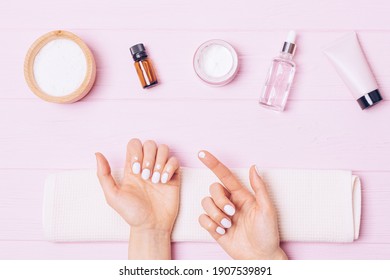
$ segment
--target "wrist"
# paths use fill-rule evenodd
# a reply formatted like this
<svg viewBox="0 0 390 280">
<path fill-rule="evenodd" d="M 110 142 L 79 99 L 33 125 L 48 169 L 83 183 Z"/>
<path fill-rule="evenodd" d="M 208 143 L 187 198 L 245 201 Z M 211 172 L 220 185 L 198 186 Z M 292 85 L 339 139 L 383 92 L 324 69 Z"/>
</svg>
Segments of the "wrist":
<svg viewBox="0 0 390 280">
<path fill-rule="evenodd" d="M 273 255 L 272 255 L 270 259 L 273 260 L 288 260 L 288 258 L 284 251 L 279 247 Z"/>
<path fill-rule="evenodd" d="M 171 255 L 171 231 L 169 230 L 149 228 L 139 228 L 135 227 L 130 229 L 129 252 L 129 259 L 170 259 Z"/>
<path fill-rule="evenodd" d="M 130 239 L 132 238 L 136 238 L 142 240 L 155 240 L 159 241 L 168 240 L 170 241 L 171 234 L 170 230 L 163 229 L 149 228 L 131 227 L 130 232 Z"/>
<path fill-rule="evenodd" d="M 244 259 L 253 260 L 288 260 L 288 258 L 284 251 L 279 247 L 273 252 L 257 252 L 252 255 L 251 254 L 247 255 L 248 256 Z"/>
</svg>

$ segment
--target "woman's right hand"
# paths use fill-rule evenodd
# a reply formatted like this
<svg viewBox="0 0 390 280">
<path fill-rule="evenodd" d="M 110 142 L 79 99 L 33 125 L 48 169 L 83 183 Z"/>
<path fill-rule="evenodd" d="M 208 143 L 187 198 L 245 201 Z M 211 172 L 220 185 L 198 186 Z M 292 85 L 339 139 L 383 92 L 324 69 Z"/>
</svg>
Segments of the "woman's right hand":
<svg viewBox="0 0 390 280">
<path fill-rule="evenodd" d="M 174 223 L 178 214 L 180 186 L 179 163 L 178 158 L 169 156 L 169 148 L 165 145 L 158 145 L 153 141 L 146 141 L 142 144 L 139 139 L 133 139 L 128 142 L 123 180 L 119 183 L 115 181 L 111 174 L 111 169 L 105 157 L 101 153 L 96 153 L 97 165 L 97 174 L 108 204 L 121 215 L 124 220 L 130 225 L 129 259 L 170 259 L 170 238 Z"/>
<path fill-rule="evenodd" d="M 210 197 L 205 197 L 202 201 L 202 205 L 206 213 L 199 216 L 199 222 L 232 258 L 237 259 L 287 259 L 286 255 L 280 247 L 279 235 L 276 210 L 270 198 L 265 184 L 257 171 L 255 166 L 251 166 L 249 174 L 251 186 L 255 194 L 253 194 L 237 180 L 228 168 L 216 159 L 213 155 L 206 151 L 199 152 L 199 159 L 221 180 L 222 184 L 216 182 L 210 186 Z"/>
</svg>

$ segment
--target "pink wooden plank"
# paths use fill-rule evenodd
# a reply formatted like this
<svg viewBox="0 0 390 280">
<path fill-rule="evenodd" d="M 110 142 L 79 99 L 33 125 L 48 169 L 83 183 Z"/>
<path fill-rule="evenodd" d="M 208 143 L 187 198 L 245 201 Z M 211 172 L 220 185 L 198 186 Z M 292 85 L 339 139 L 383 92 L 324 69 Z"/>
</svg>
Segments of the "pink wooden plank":
<svg viewBox="0 0 390 280">
<path fill-rule="evenodd" d="M 0 189 L 0 240 L 43 240 L 42 227 L 42 213 L 43 183 L 46 176 L 53 172 L 58 172 L 58 170 L 0 170 L 0 176 L 1 180 Z M 357 172 L 363 183 L 363 196 L 362 217 L 361 234 L 357 243 L 390 243 L 390 222 L 388 215 L 390 208 L 390 172 Z"/>
<path fill-rule="evenodd" d="M 202 0 L 194 2 L 175 0 L 159 2 L 151 0 L 139 2 L 122 0 L 118 1 L 81 1 L 73 0 L 64 2 L 40 0 L 32 1 L 15 0 L 13 1 L 1 1 L 0 6 L 0 28 L 55 28 L 59 26 L 67 28 L 105 28 L 156 29 L 181 29 L 187 31 L 194 29 L 278 29 L 294 28 L 301 29 L 388 29 L 390 21 L 388 15 L 389 9 L 386 0 L 354 1 L 353 5 L 347 1 L 331 0 L 324 2 L 306 0 L 288 1 L 281 0 L 269 1 L 247 1 L 244 5 L 233 0 L 224 0 L 212 1 Z"/>
<path fill-rule="evenodd" d="M 228 164 L 233 167 L 247 166 L 254 162 L 263 167 L 280 167 L 366 170 L 369 171 L 390 170 L 390 140 L 389 127 L 386 121 L 389 115 L 390 103 L 386 101 L 367 111 L 361 111 L 354 101 L 331 101 L 327 102 L 307 101 L 289 102 L 286 112 L 279 114 L 260 108 L 255 101 L 248 100 L 212 101 L 200 100 L 196 102 L 189 101 L 149 100 L 128 101 L 80 102 L 70 106 L 46 103 L 39 101 L 20 101 L 16 102 L 12 101 L 0 101 L 0 131 L 4 132 L 0 137 L 0 168 L 60 168 L 64 169 L 91 168 L 95 166 L 94 152 L 99 151 L 104 152 L 115 167 L 121 167 L 124 160 L 124 150 L 129 139 L 133 137 L 148 138 L 169 144 L 185 166 L 201 166 L 196 156 L 198 150 L 202 148 L 210 149 Z"/>
<path fill-rule="evenodd" d="M 65 243 L 67 244 L 34 241 L 0 241 L 0 259 L 127 259 L 127 243 L 123 242 L 103 243 Z M 172 255 L 173 259 L 227 259 L 231 258 L 216 244 L 212 243 L 190 243 L 174 243 L 172 246 Z M 203 249 L 199 250 L 200 246 Z"/>
<path fill-rule="evenodd" d="M 0 240 L 43 240 L 42 217 L 43 194 L 44 184 L 44 180 L 48 173 L 46 170 L 0 170 Z"/>
<path fill-rule="evenodd" d="M 0 259 L 63 259 L 67 260 L 78 259 L 127 259 L 127 244 L 118 242 L 116 243 L 73 243 L 65 244 L 45 242 L 21 241 L 6 241 L 0 241 Z"/>
<path fill-rule="evenodd" d="M 192 99 L 248 99 L 255 100 L 259 97 L 271 59 L 278 53 L 286 35 L 286 31 L 236 31 L 232 32 L 192 31 L 188 33 L 170 30 L 161 31 L 121 30 L 72 30 L 83 38 L 91 47 L 96 57 L 98 77 L 94 88 L 85 101 L 100 99 Z M 298 69 L 290 97 L 291 100 L 353 100 L 348 90 L 322 52 L 323 47 L 346 33 L 342 32 L 300 32 L 297 44 L 298 48 L 296 59 Z M 237 48 L 241 64 L 238 76 L 231 84 L 218 88 L 210 87 L 202 83 L 196 76 L 192 67 L 192 57 L 197 47 L 203 42 L 213 38 L 221 38 L 229 41 Z M 0 86 L 0 97 L 10 99 L 36 99 L 25 83 L 22 68 L 24 57 L 33 40 L 49 30 L 6 30 L 1 32 L 4 38 L 3 46 L 8 52 L 0 53 L 2 64 L 7 71 L 3 71 Z M 390 46 L 389 32 L 360 32 L 360 38 L 385 99 L 390 99 L 390 75 L 388 69 L 388 50 Z M 141 89 L 128 49 L 129 46 L 138 42 L 145 42 L 158 71 L 160 85 L 150 90 Z M 170 50 L 172 44 L 177 46 L 174 52 Z"/>
<path fill-rule="evenodd" d="M 334 259 L 338 260 L 342 259 L 363 260 L 369 259 L 376 260 L 382 260 L 380 259 L 389 260 L 390 258 L 390 244 L 387 243 L 383 244 L 327 244 L 315 244 L 293 243 L 287 243 L 281 245 L 290 259 L 318 259 Z"/>
<path fill-rule="evenodd" d="M 125 0 L 113 1 L 71 0 L 60 3 L 41 0 L 0 2 L 0 30 L 3 40 L 0 55 L 2 66 L 0 89 L 0 155 L 0 228 L 0 243 L 0 258 L 111 259 L 126 258 L 126 243 L 56 244 L 41 242 L 41 227 L 42 181 L 48 172 L 63 168 L 90 168 L 94 166 L 93 151 L 100 150 L 107 154 L 115 166 L 122 165 L 124 144 L 131 137 L 154 138 L 172 145 L 175 152 L 186 166 L 200 166 L 195 156 L 198 149 L 205 147 L 217 152 L 231 166 L 246 166 L 255 161 L 263 167 L 336 168 L 387 172 L 361 172 L 364 184 L 361 240 L 352 244 L 319 244 L 289 243 L 283 245 L 290 257 L 296 259 L 386 259 L 390 258 L 389 194 L 390 138 L 387 122 L 390 102 L 384 102 L 373 110 L 361 113 L 340 79 L 321 53 L 322 47 L 351 29 L 366 30 L 360 33 L 361 42 L 385 97 L 389 101 L 388 49 L 390 45 L 388 7 L 388 1 L 381 0 L 349 2 L 332 0 L 322 3 L 305 0 L 290 2 L 282 0 L 263 2 L 253 1 L 241 6 L 232 0 L 200 1 L 192 3 L 175 0 L 160 2 L 146 0 L 139 4 Z M 71 29 L 84 38 L 94 51 L 98 64 L 98 78 L 95 88 L 83 102 L 69 106 L 46 104 L 36 99 L 26 87 L 22 73 L 23 59 L 28 47 L 36 37 L 49 30 L 58 28 Z M 292 28 L 297 29 L 301 35 L 296 59 L 299 66 L 287 113 L 278 115 L 261 110 L 255 105 L 270 60 L 277 52 L 287 30 Z M 211 38 L 221 38 L 229 41 L 237 48 L 242 64 L 238 77 L 231 85 L 221 88 L 210 88 L 200 83 L 194 75 L 191 65 L 193 52 L 200 43 Z M 133 42 L 144 41 L 158 69 L 161 85 L 147 94 L 140 90 L 127 49 Z M 174 245 L 174 257 L 178 259 L 227 259 L 226 254 L 215 244 L 179 243 Z M 177 52 L 170 51 L 170 45 L 177 45 Z M 9 241 L 20 239 L 38 241 Z"/>
<path fill-rule="evenodd" d="M 84 243 L 56 244 L 47 242 L 31 241 L 20 241 L 16 242 L 8 241 L 0 241 L 0 259 L 100 259 L 106 260 L 111 259 L 126 259 L 127 255 L 127 243 Z M 329 244 L 289 243 L 281 245 L 291 259 L 373 259 L 377 260 L 390 258 L 390 244 Z M 173 250 L 172 255 L 174 259 L 195 259 L 231 259 L 216 243 L 176 243 L 172 245 Z"/>
</svg>

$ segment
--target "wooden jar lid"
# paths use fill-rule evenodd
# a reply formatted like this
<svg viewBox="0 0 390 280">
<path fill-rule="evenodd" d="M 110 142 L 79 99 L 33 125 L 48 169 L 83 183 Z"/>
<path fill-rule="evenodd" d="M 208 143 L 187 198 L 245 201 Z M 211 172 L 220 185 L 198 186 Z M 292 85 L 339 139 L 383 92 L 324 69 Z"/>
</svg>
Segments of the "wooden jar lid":
<svg viewBox="0 0 390 280">
<path fill-rule="evenodd" d="M 96 64 L 92 53 L 86 44 L 76 35 L 70 32 L 62 30 L 56 30 L 58 31 L 53 31 L 46 34 L 37 39 L 30 48 L 26 56 L 24 66 L 24 73 L 26 81 L 30 89 L 40 98 L 48 102 L 61 103 L 72 103 L 77 101 L 86 96 L 91 89 L 94 83 L 96 75 Z M 36 56 L 45 45 L 56 39 L 67 39 L 72 41 L 78 45 L 82 50 L 86 60 L 86 72 L 85 77 L 81 85 L 74 91 L 67 95 L 59 96 L 54 96 L 43 91 L 39 86 L 34 75 L 34 65 Z"/>
</svg>

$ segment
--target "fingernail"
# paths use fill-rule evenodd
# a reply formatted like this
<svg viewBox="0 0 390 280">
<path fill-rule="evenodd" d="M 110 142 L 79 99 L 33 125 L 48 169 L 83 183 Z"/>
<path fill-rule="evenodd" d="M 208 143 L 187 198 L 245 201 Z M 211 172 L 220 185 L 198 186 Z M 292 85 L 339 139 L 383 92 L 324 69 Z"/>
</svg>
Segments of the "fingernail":
<svg viewBox="0 0 390 280">
<path fill-rule="evenodd" d="M 143 169 L 142 172 L 141 176 L 144 180 L 148 180 L 150 176 L 151 172 L 149 169 Z"/>
<path fill-rule="evenodd" d="M 235 208 L 228 204 L 229 205 L 225 205 L 224 207 L 224 211 L 227 215 L 232 216 L 235 214 Z"/>
<path fill-rule="evenodd" d="M 224 217 L 221 221 L 221 225 L 222 224 L 224 228 L 230 228 L 232 225 L 231 221 L 225 218 Z"/>
<path fill-rule="evenodd" d="M 220 227 L 217 227 L 216 230 L 217 233 L 221 235 L 224 235 L 226 231 L 224 231 L 226 230 Z"/>
<path fill-rule="evenodd" d="M 134 162 L 132 168 L 133 173 L 135 174 L 139 174 L 141 170 L 141 167 L 139 162 Z"/>
<path fill-rule="evenodd" d="M 205 158 L 206 154 L 202 151 L 201 152 L 200 151 L 198 155 L 200 159 L 201 157 L 202 159 Z"/>
<path fill-rule="evenodd" d="M 167 172 L 164 172 L 162 176 L 161 177 L 161 182 L 165 184 L 166 183 L 167 183 L 169 175 Z"/>
<path fill-rule="evenodd" d="M 152 182 L 154 183 L 158 183 L 160 179 L 160 173 L 156 171 L 156 172 L 153 173 L 152 178 Z"/>
</svg>

